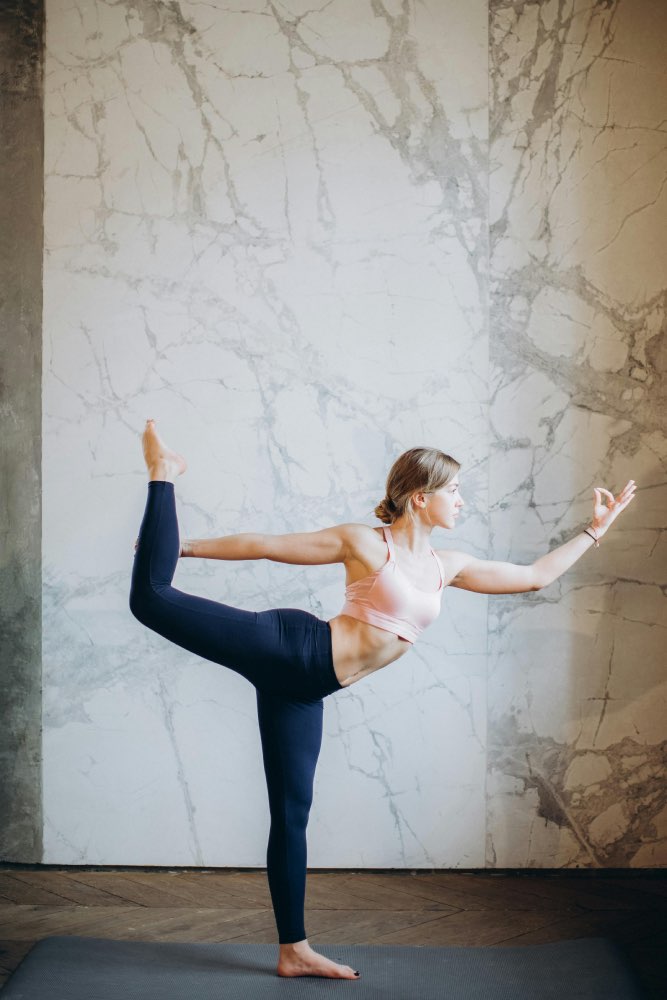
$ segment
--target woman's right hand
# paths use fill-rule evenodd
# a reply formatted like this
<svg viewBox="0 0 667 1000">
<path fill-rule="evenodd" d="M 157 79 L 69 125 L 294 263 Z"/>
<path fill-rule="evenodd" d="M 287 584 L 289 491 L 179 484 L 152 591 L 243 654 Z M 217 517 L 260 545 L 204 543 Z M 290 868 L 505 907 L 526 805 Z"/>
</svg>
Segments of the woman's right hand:
<svg viewBox="0 0 667 1000">
<path fill-rule="evenodd" d="M 615 498 L 612 492 L 602 487 L 594 488 L 594 509 L 591 527 L 600 537 L 605 533 L 616 518 L 630 503 L 635 495 L 636 485 L 634 480 L 629 480 L 619 495 Z M 603 499 L 607 500 L 606 505 Z"/>
</svg>

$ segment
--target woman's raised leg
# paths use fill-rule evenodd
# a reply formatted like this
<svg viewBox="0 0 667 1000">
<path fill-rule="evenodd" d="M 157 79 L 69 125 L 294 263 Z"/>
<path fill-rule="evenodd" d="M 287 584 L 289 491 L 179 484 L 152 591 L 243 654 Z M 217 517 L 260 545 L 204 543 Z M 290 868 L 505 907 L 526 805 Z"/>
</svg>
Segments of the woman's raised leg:
<svg viewBox="0 0 667 1000">
<path fill-rule="evenodd" d="M 306 976 L 353 979 L 359 976 L 352 968 L 338 964 L 313 951 L 306 938 L 304 919 L 307 856 L 306 829 L 312 800 L 314 776 L 322 739 L 323 700 L 305 701 L 257 690 L 258 714 L 271 817 L 271 824 L 267 855 L 267 872 L 280 943 L 278 974 L 285 977 Z"/>
<path fill-rule="evenodd" d="M 173 481 L 185 469 L 185 461 L 161 442 L 157 435 L 153 421 L 148 421 L 143 436 L 143 445 L 149 479 L 147 500 L 135 554 L 130 595 L 130 610 L 140 622 L 170 641 L 204 658 L 232 668 L 256 685 L 271 667 L 271 653 L 275 651 L 275 638 L 270 616 L 264 615 L 258 628 L 258 614 L 185 593 L 171 586 L 180 553 L 180 546 Z"/>
</svg>

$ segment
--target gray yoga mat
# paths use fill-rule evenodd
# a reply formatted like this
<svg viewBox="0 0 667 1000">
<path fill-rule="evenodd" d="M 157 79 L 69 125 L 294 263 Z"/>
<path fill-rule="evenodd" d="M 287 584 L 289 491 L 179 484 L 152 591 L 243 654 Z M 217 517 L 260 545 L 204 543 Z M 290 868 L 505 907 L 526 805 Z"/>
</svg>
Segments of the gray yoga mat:
<svg viewBox="0 0 667 1000">
<path fill-rule="evenodd" d="M 281 979 L 275 975 L 277 946 L 254 944 L 209 944 L 133 942 L 62 936 L 44 939 L 33 947 L 2 990 L 2 1000 L 263 1000 L 349 996 L 359 1000 L 536 1000 L 638 1000 L 642 997 L 632 973 L 613 944 L 602 938 L 586 938 L 540 945 L 497 947 L 437 947 L 317 945 L 317 950 L 362 972 L 362 978 L 354 981 L 309 978 Z"/>
</svg>

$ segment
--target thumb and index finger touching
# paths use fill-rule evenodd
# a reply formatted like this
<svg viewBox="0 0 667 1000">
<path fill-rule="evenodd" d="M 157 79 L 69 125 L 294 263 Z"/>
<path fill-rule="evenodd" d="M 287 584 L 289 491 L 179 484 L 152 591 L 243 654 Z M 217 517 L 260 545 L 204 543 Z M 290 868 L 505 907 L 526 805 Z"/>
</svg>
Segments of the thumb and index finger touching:
<svg viewBox="0 0 667 1000">
<path fill-rule="evenodd" d="M 593 487 L 595 498 L 597 504 L 602 504 L 602 494 L 610 501 L 609 506 L 614 505 L 626 506 L 635 496 L 636 484 L 634 480 L 629 480 L 616 499 L 612 492 L 603 487 Z"/>
</svg>

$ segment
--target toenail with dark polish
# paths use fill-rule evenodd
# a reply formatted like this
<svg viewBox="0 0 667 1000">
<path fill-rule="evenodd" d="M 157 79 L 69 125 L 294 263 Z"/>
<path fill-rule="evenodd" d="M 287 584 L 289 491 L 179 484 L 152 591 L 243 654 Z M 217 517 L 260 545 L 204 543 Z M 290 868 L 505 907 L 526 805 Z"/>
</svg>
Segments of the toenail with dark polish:
<svg viewBox="0 0 667 1000">
<path fill-rule="evenodd" d="M 360 977 L 360 973 L 359 971 L 355 971 L 354 975 L 356 976 L 354 977 Z"/>
</svg>

